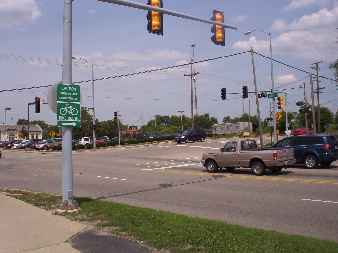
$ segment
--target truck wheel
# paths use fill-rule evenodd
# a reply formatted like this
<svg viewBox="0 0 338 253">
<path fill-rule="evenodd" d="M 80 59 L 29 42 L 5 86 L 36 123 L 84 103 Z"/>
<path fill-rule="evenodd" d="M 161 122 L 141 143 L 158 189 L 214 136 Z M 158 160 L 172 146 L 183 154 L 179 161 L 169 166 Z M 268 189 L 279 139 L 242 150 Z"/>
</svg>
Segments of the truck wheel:
<svg viewBox="0 0 338 253">
<path fill-rule="evenodd" d="M 304 164 L 305 162 L 305 166 L 307 169 L 311 169 L 315 168 L 318 162 L 316 157 L 314 155 L 310 154 L 306 156 L 305 160 Z"/>
<path fill-rule="evenodd" d="M 218 166 L 215 161 L 211 160 L 207 161 L 206 167 L 207 171 L 211 173 L 216 172 L 217 172 L 219 168 L 218 167 Z"/>
<path fill-rule="evenodd" d="M 257 176 L 262 176 L 264 174 L 265 170 L 265 165 L 260 161 L 253 161 L 251 165 L 252 172 Z"/>
</svg>

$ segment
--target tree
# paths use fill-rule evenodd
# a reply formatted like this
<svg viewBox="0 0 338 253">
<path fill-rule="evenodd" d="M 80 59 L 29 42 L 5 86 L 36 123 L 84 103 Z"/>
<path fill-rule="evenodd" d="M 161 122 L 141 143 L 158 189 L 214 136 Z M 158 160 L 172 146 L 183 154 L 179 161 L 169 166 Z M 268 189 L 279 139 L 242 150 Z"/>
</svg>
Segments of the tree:
<svg viewBox="0 0 338 253">
<path fill-rule="evenodd" d="M 332 112 L 326 107 L 320 107 L 320 116 L 321 114 L 320 121 L 320 132 L 325 132 L 334 121 L 334 116 Z"/>
<path fill-rule="evenodd" d="M 199 115 L 195 117 L 195 124 L 197 128 L 206 129 L 211 129 L 211 128 L 213 125 L 218 123 L 217 119 L 214 117 L 210 117 L 210 115 L 208 114 L 202 114 L 204 115 Z"/>
<path fill-rule="evenodd" d="M 74 128 L 73 130 L 73 134 L 75 139 L 79 139 L 85 136 L 92 136 L 92 117 L 89 113 L 88 109 L 84 107 L 82 107 L 81 110 L 81 127 L 79 128 Z"/>
<path fill-rule="evenodd" d="M 28 120 L 26 119 L 18 119 L 17 124 L 18 125 L 28 125 Z"/>
<path fill-rule="evenodd" d="M 330 68 L 334 70 L 335 72 L 336 77 L 338 80 L 338 58 L 335 62 L 330 65 Z"/>
</svg>

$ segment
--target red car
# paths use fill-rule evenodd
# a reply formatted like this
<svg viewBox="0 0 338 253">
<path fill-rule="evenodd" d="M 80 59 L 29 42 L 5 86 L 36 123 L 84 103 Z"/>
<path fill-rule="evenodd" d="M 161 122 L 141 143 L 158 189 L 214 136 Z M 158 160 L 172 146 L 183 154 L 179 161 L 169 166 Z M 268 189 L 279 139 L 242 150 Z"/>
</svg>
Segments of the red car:
<svg viewBox="0 0 338 253">
<path fill-rule="evenodd" d="M 311 130 L 307 128 L 297 128 L 299 129 L 294 129 L 291 134 L 294 136 L 300 136 L 311 135 L 313 134 Z"/>
</svg>

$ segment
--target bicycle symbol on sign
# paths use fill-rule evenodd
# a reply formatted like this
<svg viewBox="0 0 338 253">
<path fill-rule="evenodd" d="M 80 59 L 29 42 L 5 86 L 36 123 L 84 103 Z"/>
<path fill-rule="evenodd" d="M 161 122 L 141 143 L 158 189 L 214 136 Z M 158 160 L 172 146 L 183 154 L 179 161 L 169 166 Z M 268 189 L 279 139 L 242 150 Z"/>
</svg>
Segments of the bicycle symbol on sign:
<svg viewBox="0 0 338 253">
<path fill-rule="evenodd" d="M 69 105 L 65 107 L 60 109 L 60 115 L 63 116 L 69 115 L 72 116 L 77 116 L 79 114 L 79 110 L 78 109 L 73 107 L 72 105 Z"/>
</svg>

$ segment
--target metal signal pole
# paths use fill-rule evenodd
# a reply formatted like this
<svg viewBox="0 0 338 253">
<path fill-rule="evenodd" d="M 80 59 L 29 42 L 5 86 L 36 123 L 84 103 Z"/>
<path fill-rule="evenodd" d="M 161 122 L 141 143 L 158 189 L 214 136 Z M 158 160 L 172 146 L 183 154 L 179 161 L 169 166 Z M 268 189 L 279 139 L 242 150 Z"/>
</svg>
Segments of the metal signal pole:
<svg viewBox="0 0 338 253">
<path fill-rule="evenodd" d="M 72 152 L 72 127 L 62 127 L 62 138 L 63 160 L 63 203 L 66 207 L 70 207 L 74 206 L 73 191 L 73 175 Z M 72 84 L 72 0 L 64 0 L 63 41 L 63 65 L 62 80 L 64 84 Z"/>
</svg>

